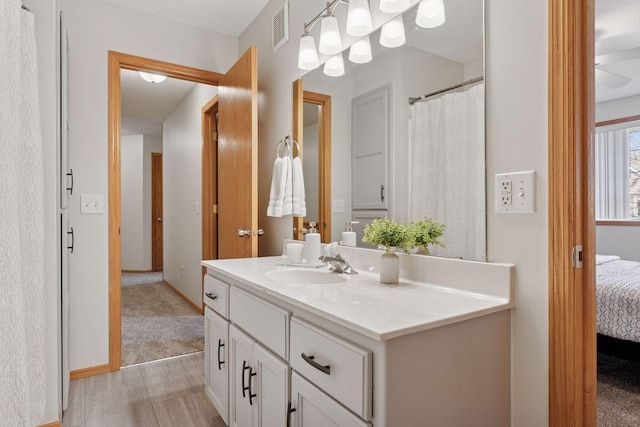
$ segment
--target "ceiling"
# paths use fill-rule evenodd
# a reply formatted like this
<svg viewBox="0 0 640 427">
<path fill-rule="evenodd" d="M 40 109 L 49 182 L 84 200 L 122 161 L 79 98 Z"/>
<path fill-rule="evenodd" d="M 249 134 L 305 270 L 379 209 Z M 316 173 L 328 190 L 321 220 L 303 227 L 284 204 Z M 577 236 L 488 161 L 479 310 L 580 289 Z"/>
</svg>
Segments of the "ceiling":
<svg viewBox="0 0 640 427">
<path fill-rule="evenodd" d="M 213 31 L 237 37 L 249 26 L 267 4 L 269 0 L 102 0 L 102 1 L 127 9 L 204 29 Z"/>
<path fill-rule="evenodd" d="M 149 83 L 141 78 L 137 71 L 121 69 L 121 100 L 122 116 L 146 120 L 161 123 L 169 116 L 186 97 L 196 84 L 192 82 L 171 78 L 167 78 L 164 82 L 156 84 Z"/>
<path fill-rule="evenodd" d="M 596 0 L 595 13 L 596 18 L 595 29 L 595 54 L 600 55 L 640 47 L 640 9 L 639 0 Z M 632 78 L 632 82 L 619 89 L 612 89 L 596 84 L 596 103 L 640 94 L 640 59 L 632 59 L 599 66 L 601 69 Z"/>
</svg>

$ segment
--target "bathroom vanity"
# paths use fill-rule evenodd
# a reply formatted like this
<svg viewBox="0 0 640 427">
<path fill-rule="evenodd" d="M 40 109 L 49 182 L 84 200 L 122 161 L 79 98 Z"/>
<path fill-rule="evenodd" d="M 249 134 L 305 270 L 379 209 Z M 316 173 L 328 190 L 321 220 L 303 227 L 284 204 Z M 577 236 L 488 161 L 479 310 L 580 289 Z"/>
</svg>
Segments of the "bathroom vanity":
<svg viewBox="0 0 640 427">
<path fill-rule="evenodd" d="M 207 394 L 227 424 L 231 426 L 431 426 L 466 426 L 473 425 L 508 426 L 510 422 L 510 310 L 514 305 L 513 266 L 418 256 L 401 255 L 401 282 L 397 285 L 379 284 L 376 269 L 380 251 L 341 247 L 340 252 L 360 274 L 347 275 L 330 272 L 328 268 L 314 269 L 277 267 L 280 257 L 202 261 L 207 270 L 204 287 L 205 313 L 205 385 Z"/>
</svg>

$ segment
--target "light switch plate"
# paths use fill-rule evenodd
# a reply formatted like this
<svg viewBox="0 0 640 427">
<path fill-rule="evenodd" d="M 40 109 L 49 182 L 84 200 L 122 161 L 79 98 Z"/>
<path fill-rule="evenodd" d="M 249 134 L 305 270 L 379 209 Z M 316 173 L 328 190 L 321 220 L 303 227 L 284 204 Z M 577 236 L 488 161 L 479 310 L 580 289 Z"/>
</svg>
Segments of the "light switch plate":
<svg viewBox="0 0 640 427">
<path fill-rule="evenodd" d="M 80 200 L 81 204 L 81 214 L 104 214 L 104 196 L 101 194 L 81 194 Z"/>
<path fill-rule="evenodd" d="M 345 209 L 344 199 L 333 199 L 333 213 L 344 213 Z"/>
<path fill-rule="evenodd" d="M 499 174 L 495 175 L 495 210 L 499 213 L 531 213 L 535 212 L 535 171 L 526 171 L 524 172 L 518 172 Z"/>
</svg>

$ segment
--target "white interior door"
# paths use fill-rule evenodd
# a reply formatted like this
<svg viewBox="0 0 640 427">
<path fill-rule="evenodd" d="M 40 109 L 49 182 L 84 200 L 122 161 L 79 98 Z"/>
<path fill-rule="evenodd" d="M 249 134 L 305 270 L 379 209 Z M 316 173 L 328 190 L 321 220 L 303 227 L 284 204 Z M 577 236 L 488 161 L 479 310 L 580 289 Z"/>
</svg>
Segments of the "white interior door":
<svg viewBox="0 0 640 427">
<path fill-rule="evenodd" d="M 69 284 L 69 260 L 73 245 L 73 232 L 69 225 L 67 210 L 62 210 L 60 217 L 61 266 L 60 275 L 61 297 L 61 349 L 60 353 L 61 359 L 62 381 L 62 410 L 66 409 L 68 405 L 69 385 L 70 376 L 69 361 L 69 330 L 70 305 Z"/>
<path fill-rule="evenodd" d="M 60 54 L 60 118 L 59 128 L 60 132 L 59 167 L 59 179 L 60 209 L 66 209 L 69 205 L 69 196 L 72 192 L 73 180 L 72 172 L 69 168 L 68 161 L 68 133 L 69 129 L 68 112 L 68 41 L 66 24 L 63 13 L 61 11 L 60 16 L 59 44 Z"/>
</svg>

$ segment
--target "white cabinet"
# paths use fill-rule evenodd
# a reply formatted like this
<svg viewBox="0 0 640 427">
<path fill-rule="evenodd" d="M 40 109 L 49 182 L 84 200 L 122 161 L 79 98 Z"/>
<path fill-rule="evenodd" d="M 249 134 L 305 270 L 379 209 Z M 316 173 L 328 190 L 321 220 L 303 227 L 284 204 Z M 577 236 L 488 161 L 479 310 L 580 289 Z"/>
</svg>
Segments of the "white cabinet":
<svg viewBox="0 0 640 427">
<path fill-rule="evenodd" d="M 205 309 L 205 391 L 211 401 L 225 422 L 228 423 L 228 404 L 229 400 L 228 385 L 229 380 L 228 343 L 229 326 L 227 321 L 215 313 L 207 306 Z"/>
<path fill-rule="evenodd" d="M 370 424 L 362 420 L 347 410 L 334 400 L 329 397 L 316 387 L 300 376 L 294 371 L 292 374 L 292 391 L 291 399 L 292 403 L 291 426 L 296 427 L 361 427 L 370 426 Z"/>
<path fill-rule="evenodd" d="M 269 352 L 232 324 L 229 335 L 230 352 L 230 404 L 229 425 L 235 427 L 254 427 L 286 426 L 287 408 L 289 399 L 289 369 L 287 365 Z"/>
</svg>

